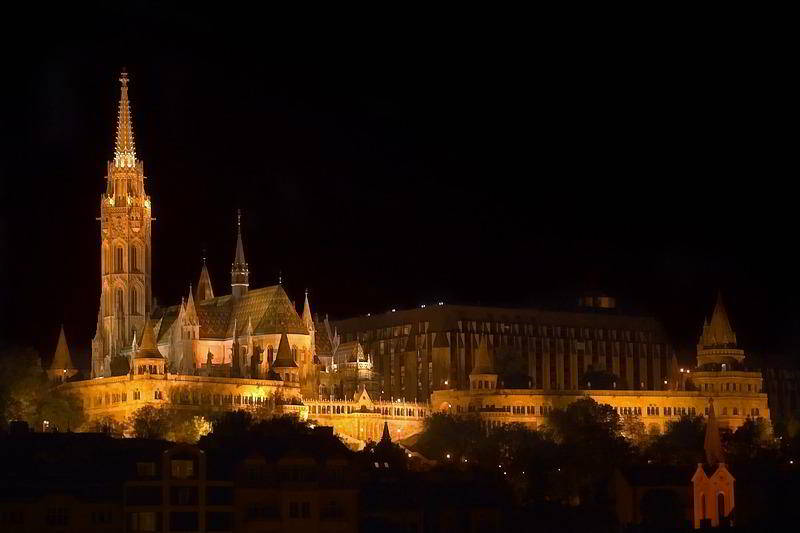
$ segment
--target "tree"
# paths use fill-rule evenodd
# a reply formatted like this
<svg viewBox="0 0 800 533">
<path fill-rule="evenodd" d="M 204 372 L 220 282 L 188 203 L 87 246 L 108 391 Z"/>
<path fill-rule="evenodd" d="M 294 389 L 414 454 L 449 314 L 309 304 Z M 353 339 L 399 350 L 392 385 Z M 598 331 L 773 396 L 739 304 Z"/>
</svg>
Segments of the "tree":
<svg viewBox="0 0 800 533">
<path fill-rule="evenodd" d="M 684 415 L 677 421 L 672 420 L 667 423 L 666 431 L 661 435 L 655 438 L 647 449 L 646 456 L 653 461 L 662 464 L 685 465 L 692 465 L 705 461 L 704 443 L 705 429 L 705 421 L 703 416 Z"/>
<path fill-rule="evenodd" d="M 109 416 L 105 416 L 95 420 L 88 427 L 89 431 L 106 434 L 118 438 L 122 438 L 126 432 L 130 429 L 126 421 L 121 422 Z"/>
<path fill-rule="evenodd" d="M 644 449 L 650 440 L 650 436 L 646 430 L 646 428 L 639 415 L 627 414 L 622 417 L 621 426 L 621 434 L 631 442 L 637 449 Z"/>
<path fill-rule="evenodd" d="M 750 462 L 754 460 L 776 458 L 778 447 L 777 443 L 772 434 L 771 428 L 768 422 L 761 418 L 754 419 L 748 418 L 735 432 L 727 434 L 724 442 L 727 462 L 734 464 Z"/>
<path fill-rule="evenodd" d="M 6 347 L 0 351 L 0 408 L 2 412 L 2 422 L 5 427 L 10 420 L 23 420 L 33 427 L 41 429 L 44 421 L 48 422 L 51 428 L 62 430 L 77 430 L 85 421 L 85 415 L 80 399 L 68 392 L 64 388 L 49 382 L 41 368 L 40 360 L 37 352 L 29 348 Z"/>
<path fill-rule="evenodd" d="M 169 426 L 168 417 L 165 409 L 149 405 L 145 405 L 132 414 L 130 420 L 130 425 L 133 431 L 135 437 L 148 439 L 165 439 L 169 430 Z"/>
<path fill-rule="evenodd" d="M 577 501 L 596 500 L 605 492 L 604 486 L 615 468 L 624 465 L 630 460 L 631 448 L 621 433 L 622 426 L 619 416 L 611 406 L 600 404 L 590 398 L 585 398 L 572 403 L 565 409 L 556 409 L 549 414 L 544 432 L 558 445 L 558 453 L 550 473 L 552 479 L 551 486 L 555 496 L 563 500 Z"/>
<path fill-rule="evenodd" d="M 446 413 L 435 413 L 424 420 L 424 427 L 416 446 L 422 455 L 435 460 L 444 460 L 449 453 L 453 457 L 475 456 L 481 440 L 485 439 L 486 433 L 476 416 L 457 417 Z"/>
</svg>

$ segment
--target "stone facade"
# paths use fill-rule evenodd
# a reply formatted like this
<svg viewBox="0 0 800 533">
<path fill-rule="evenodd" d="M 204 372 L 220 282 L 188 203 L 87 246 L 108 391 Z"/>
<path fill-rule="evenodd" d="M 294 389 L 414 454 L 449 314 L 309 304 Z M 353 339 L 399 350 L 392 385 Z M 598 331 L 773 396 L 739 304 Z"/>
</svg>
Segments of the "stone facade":
<svg viewBox="0 0 800 533">
<path fill-rule="evenodd" d="M 544 422 L 550 410 L 565 407 L 576 400 L 587 397 L 611 406 L 621 415 L 635 415 L 640 417 L 648 429 L 664 430 L 668 421 L 677 419 L 684 414 L 708 416 L 710 398 L 715 404 L 720 427 L 735 429 L 749 418 L 770 418 L 767 395 L 762 389 L 761 373 L 744 369 L 744 351 L 735 347 L 735 338 L 722 303 L 719 298 L 711 320 L 718 337 L 710 336 L 707 323 L 698 348 L 697 368 L 693 369 L 678 369 L 674 359 L 662 384 L 672 390 L 596 390 L 592 389 L 560 391 L 536 389 L 511 389 L 497 388 L 493 385 L 497 377 L 489 355 L 489 336 L 483 336 L 479 344 L 469 389 L 434 391 L 431 398 L 432 409 L 457 414 L 475 413 L 483 420 L 487 428 L 514 422 L 522 423 L 533 428 Z"/>
<path fill-rule="evenodd" d="M 182 302 L 164 307 L 156 305 L 151 292 L 151 199 L 145 192 L 143 164 L 135 154 L 127 75 L 123 72 L 114 158 L 108 165 L 106 189 L 100 202 L 100 298 L 96 332 L 92 344 L 91 379 L 62 385 L 82 397 L 90 420 L 110 416 L 123 421 L 142 405 L 168 403 L 195 410 L 256 409 L 265 404 L 334 427 L 338 433 L 358 443 L 377 436 L 386 419 L 394 436 L 406 437 L 421 430 L 424 418 L 433 410 L 479 414 L 488 426 L 516 421 L 537 427 L 551 410 L 587 396 L 615 407 L 622 414 L 639 414 L 647 425 L 660 428 L 683 413 L 704 414 L 710 396 L 716 398 L 721 424 L 737 428 L 748 416 L 770 417 L 759 373 L 747 369 L 721 301 L 704 327 L 698 347 L 697 368 L 679 371 L 673 351 L 658 320 L 618 314 L 612 297 L 583 298 L 578 312 L 439 305 L 331 322 L 314 320 L 306 293 L 301 317 L 281 284 L 251 289 L 240 221 L 237 225 L 230 294 L 216 295 L 204 260 L 195 290 L 190 285 Z M 503 383 L 493 369 L 501 353 L 523 360 L 523 383 Z M 65 381 L 75 374 L 62 332 L 56 357 L 48 372 L 52 380 Z M 601 391 L 586 377 L 597 372 L 615 376 L 613 383 Z"/>
</svg>

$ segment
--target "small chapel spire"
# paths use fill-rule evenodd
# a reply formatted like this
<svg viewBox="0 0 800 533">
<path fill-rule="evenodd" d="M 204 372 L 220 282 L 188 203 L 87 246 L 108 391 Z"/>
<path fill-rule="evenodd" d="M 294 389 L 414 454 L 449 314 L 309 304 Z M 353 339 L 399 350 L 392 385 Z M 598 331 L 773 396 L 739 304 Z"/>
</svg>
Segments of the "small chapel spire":
<svg viewBox="0 0 800 533">
<path fill-rule="evenodd" d="M 128 95 L 128 72 L 123 68 L 119 80 L 121 83 L 121 93 L 118 112 L 118 119 L 115 148 L 115 156 L 114 163 L 116 167 L 134 167 L 136 159 L 134 139 L 129 98 Z"/>
<path fill-rule="evenodd" d="M 308 295 L 308 288 L 305 291 L 305 298 L 302 316 L 303 323 L 310 332 L 314 327 L 312 314 L 310 309 L 310 305 Z"/>
<path fill-rule="evenodd" d="M 60 330 L 59 338 L 52 362 L 47 373 L 52 380 L 58 382 L 62 382 L 76 374 L 77 370 L 71 360 L 63 325 Z"/>
<path fill-rule="evenodd" d="M 202 267 L 198 283 L 195 292 L 195 299 L 199 302 L 208 299 L 214 298 L 213 289 L 206 263 L 206 255 L 204 249 L 202 260 Z"/>
<path fill-rule="evenodd" d="M 234 262 L 232 266 L 231 275 L 232 294 L 235 299 L 247 293 L 249 286 L 249 271 L 248 266 L 245 260 L 241 230 L 241 211 L 237 209 L 237 243 Z"/>
<path fill-rule="evenodd" d="M 724 454 L 721 443 L 719 432 L 719 428 L 714 411 L 713 398 L 709 398 L 709 410 L 704 441 L 704 448 L 706 455 L 707 463 L 712 466 L 720 463 L 724 463 Z"/>
</svg>

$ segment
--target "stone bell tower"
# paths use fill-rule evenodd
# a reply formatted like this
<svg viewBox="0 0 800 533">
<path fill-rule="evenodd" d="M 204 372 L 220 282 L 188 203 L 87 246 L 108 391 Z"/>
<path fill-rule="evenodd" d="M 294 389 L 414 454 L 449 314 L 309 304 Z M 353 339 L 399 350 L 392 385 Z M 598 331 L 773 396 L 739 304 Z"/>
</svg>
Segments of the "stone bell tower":
<svg viewBox="0 0 800 533">
<path fill-rule="evenodd" d="M 134 335 L 141 339 L 143 329 L 151 310 L 151 199 L 145 192 L 143 162 L 136 159 L 130 104 L 128 96 L 128 74 L 123 70 L 120 77 L 121 93 L 119 104 L 114 159 L 108 163 L 105 192 L 100 198 L 101 295 L 97 329 L 92 345 L 92 378 L 110 374 L 110 359 L 130 349 Z"/>
</svg>

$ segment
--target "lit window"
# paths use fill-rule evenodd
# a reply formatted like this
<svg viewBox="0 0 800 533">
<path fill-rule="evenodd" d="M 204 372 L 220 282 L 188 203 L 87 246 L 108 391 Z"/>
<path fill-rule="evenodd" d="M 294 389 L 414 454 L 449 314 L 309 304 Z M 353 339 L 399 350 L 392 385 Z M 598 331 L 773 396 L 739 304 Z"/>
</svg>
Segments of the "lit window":
<svg viewBox="0 0 800 533">
<path fill-rule="evenodd" d="M 191 477 L 194 475 L 194 462 L 191 460 L 171 460 L 171 470 L 173 478 L 179 478 L 183 479 Z"/>
</svg>

